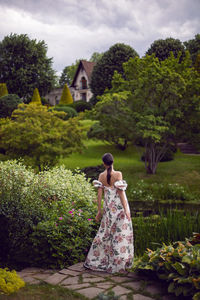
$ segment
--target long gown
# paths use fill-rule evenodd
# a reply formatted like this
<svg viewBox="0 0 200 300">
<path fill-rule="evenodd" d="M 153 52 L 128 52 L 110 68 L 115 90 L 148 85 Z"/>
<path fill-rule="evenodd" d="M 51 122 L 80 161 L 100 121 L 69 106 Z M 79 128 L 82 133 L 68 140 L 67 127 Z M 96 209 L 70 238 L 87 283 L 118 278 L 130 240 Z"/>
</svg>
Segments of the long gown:
<svg viewBox="0 0 200 300">
<path fill-rule="evenodd" d="M 104 197 L 103 214 L 100 226 L 89 251 L 86 260 L 84 263 L 84 267 L 94 270 L 101 271 L 105 271 L 110 273 L 123 272 L 128 268 L 132 267 L 134 253 L 133 238 L 133 234 L 132 221 L 127 219 L 118 192 L 118 190 L 123 190 L 128 207 L 129 211 L 130 210 L 126 196 L 125 189 L 126 191 L 127 185 L 124 180 L 116 181 L 113 188 L 105 186 L 98 180 L 94 180 L 93 183 L 96 188 L 104 188 Z"/>
</svg>

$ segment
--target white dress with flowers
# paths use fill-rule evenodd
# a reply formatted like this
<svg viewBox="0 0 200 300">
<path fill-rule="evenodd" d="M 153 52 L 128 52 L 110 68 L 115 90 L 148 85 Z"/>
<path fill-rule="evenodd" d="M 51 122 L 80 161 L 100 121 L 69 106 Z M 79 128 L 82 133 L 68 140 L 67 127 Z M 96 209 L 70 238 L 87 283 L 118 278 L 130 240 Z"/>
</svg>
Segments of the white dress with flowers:
<svg viewBox="0 0 200 300">
<path fill-rule="evenodd" d="M 94 239 L 84 264 L 85 267 L 94 270 L 102 271 L 106 271 L 110 273 L 122 272 L 131 267 L 133 262 L 134 249 L 133 244 L 133 236 L 132 221 L 127 219 L 118 192 L 118 190 L 123 190 L 124 192 L 127 203 L 129 210 L 129 207 L 125 192 L 127 185 L 124 180 L 116 181 L 113 188 L 111 187 L 104 186 L 100 181 L 94 180 L 93 183 L 96 188 L 104 188 L 104 196 L 103 215 L 99 229 Z"/>
</svg>

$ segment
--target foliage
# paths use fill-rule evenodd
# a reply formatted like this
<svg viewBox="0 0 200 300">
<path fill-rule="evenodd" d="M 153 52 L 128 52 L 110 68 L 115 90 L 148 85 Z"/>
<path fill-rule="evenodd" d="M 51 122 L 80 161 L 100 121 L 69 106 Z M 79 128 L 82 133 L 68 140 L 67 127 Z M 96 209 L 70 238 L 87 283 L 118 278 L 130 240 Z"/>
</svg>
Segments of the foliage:
<svg viewBox="0 0 200 300">
<path fill-rule="evenodd" d="M 136 265 L 136 269 L 143 272 L 147 271 L 152 272 L 157 274 L 158 278 L 164 280 L 168 282 L 168 292 L 173 293 L 177 296 L 190 296 L 194 300 L 199 299 L 198 297 L 200 293 L 200 277 L 199 279 L 200 266 L 199 262 L 200 258 L 200 244 L 196 244 L 194 247 L 186 238 L 186 242 L 176 242 L 172 244 L 167 245 L 165 244 L 160 248 L 154 251 L 147 249 L 146 253 L 137 261 Z"/>
<path fill-rule="evenodd" d="M 104 55 L 102 54 L 104 53 L 94 52 L 91 57 L 89 61 L 97 63 L 102 57 Z"/>
<path fill-rule="evenodd" d="M 21 163 L 14 161 L 9 161 L 5 162 L 0 162 L 0 200 L 1 204 L 0 211 L 0 221 L 3 217 L 4 226 L 0 226 L 0 238 L 5 246 L 3 250 L 1 248 L 0 257 L 5 262 L 23 266 L 23 265 L 61 267 L 65 264 L 72 264 L 78 261 L 78 258 L 83 258 L 94 234 L 96 227 L 92 220 L 96 210 L 96 205 L 92 202 L 95 197 L 95 193 L 90 183 L 86 180 L 84 175 L 78 171 L 74 174 L 63 167 L 56 167 L 50 170 L 36 174 L 30 169 L 25 168 Z M 4 236 L 5 229 L 7 232 Z M 77 246 L 73 246 L 77 243 Z"/>
<path fill-rule="evenodd" d="M 74 151 L 79 151 L 82 147 L 82 135 L 81 130 L 78 126 L 78 119 L 71 119 L 67 121 L 61 120 L 60 117 L 65 116 L 64 112 L 57 112 L 55 111 L 49 112 L 47 107 L 42 105 L 38 106 L 33 104 L 29 105 L 21 104 L 18 109 L 13 112 L 12 119 L 6 121 L 0 128 L 0 148 L 4 150 L 8 158 L 16 158 L 23 157 L 26 163 L 39 168 L 39 170 L 43 169 L 48 166 L 54 166 L 62 155 L 68 155 Z"/>
<path fill-rule="evenodd" d="M 183 186 L 179 184 L 175 183 L 155 183 L 149 184 L 144 182 L 144 180 L 141 180 L 137 182 L 137 183 L 134 187 L 130 189 L 129 194 L 131 201 L 149 201 L 170 200 L 192 201 L 199 199 L 198 198 L 198 197 Z"/>
<path fill-rule="evenodd" d="M 195 62 L 194 67 L 199 74 L 200 76 L 200 53 L 198 54 L 197 54 Z"/>
<path fill-rule="evenodd" d="M 132 120 L 128 109 L 127 108 L 127 99 L 129 94 L 126 92 L 118 92 L 120 93 L 105 94 L 99 98 L 100 100 L 93 109 L 91 113 L 92 118 L 99 121 L 98 123 L 95 123 L 88 133 L 88 138 L 95 138 L 103 140 L 115 145 L 121 150 L 125 150 L 127 146 L 128 141 L 133 141 L 133 132 L 129 130 Z"/>
<path fill-rule="evenodd" d="M 42 105 L 41 98 L 39 92 L 37 88 L 35 88 L 33 94 L 32 98 L 30 103 L 33 103 L 38 105 Z"/>
<path fill-rule="evenodd" d="M 198 54 L 200 54 L 200 34 L 196 34 L 198 35 L 195 35 L 195 38 L 188 41 L 184 42 L 184 44 L 186 48 L 190 53 L 193 63 L 194 65 Z"/>
<path fill-rule="evenodd" d="M 53 110 L 55 111 L 59 111 L 64 112 L 67 114 L 64 116 L 64 120 L 69 120 L 67 119 L 72 118 L 76 116 L 77 116 L 77 112 L 76 111 L 73 107 L 67 106 L 55 106 Z"/>
<path fill-rule="evenodd" d="M 63 88 L 63 89 L 60 101 L 59 100 L 59 105 L 65 105 L 63 106 L 73 103 L 73 99 L 70 92 L 69 88 L 66 83 Z"/>
<path fill-rule="evenodd" d="M 0 99 L 3 95 L 4 96 L 8 95 L 8 92 L 7 87 L 5 83 L 0 83 Z"/>
<path fill-rule="evenodd" d="M 90 110 L 91 108 L 91 104 L 88 102 L 82 101 L 84 100 L 80 100 L 78 101 L 74 101 L 73 104 L 69 105 L 72 107 L 79 113 L 80 112 L 82 112 L 86 110 Z"/>
<path fill-rule="evenodd" d="M 147 173 L 155 174 L 159 162 L 162 158 L 170 144 L 185 135 L 195 137 L 199 136 L 197 130 L 199 127 L 199 103 L 200 79 L 195 70 L 191 66 L 191 62 L 188 52 L 181 62 L 178 56 L 176 59 L 173 54 L 167 59 L 161 62 L 153 56 L 147 56 L 141 59 L 137 57 L 134 59 L 131 58 L 124 66 L 125 80 L 119 73 L 115 73 L 113 80 L 113 89 L 109 92 L 114 93 L 118 92 L 120 94 L 122 90 L 131 93 L 130 97 L 128 98 L 127 105 L 130 109 L 129 113 L 132 119 L 132 122 L 128 132 L 133 131 L 137 138 L 141 138 L 144 142 L 145 148 L 145 166 Z M 195 129 L 193 135 L 192 134 L 192 129 Z"/>
<path fill-rule="evenodd" d="M 169 146 L 167 149 L 160 160 L 160 162 L 164 162 L 173 160 L 174 158 L 174 153 L 170 148 Z M 142 161 L 145 161 L 145 154 L 144 152 L 141 158 Z"/>
<path fill-rule="evenodd" d="M 22 103 L 22 99 L 21 99 L 15 94 L 7 94 L 9 95 L 2 96 L 0 99 L 0 118 L 3 118 L 10 117 L 13 111 L 17 108 L 20 103 Z"/>
<path fill-rule="evenodd" d="M 61 87 L 64 87 L 65 83 L 66 84 L 70 86 L 71 85 L 77 69 L 80 62 L 80 60 L 76 60 L 75 63 L 69 66 L 66 66 L 63 70 L 61 76 L 59 80 L 59 83 Z"/>
<path fill-rule="evenodd" d="M 104 53 L 102 57 L 97 63 L 94 67 L 93 70 L 91 80 L 91 89 L 94 96 L 101 95 L 103 94 L 106 88 L 109 89 L 111 88 L 111 83 L 114 72 L 116 70 L 121 74 L 123 74 L 123 68 L 122 66 L 124 62 L 128 61 L 130 57 L 133 57 L 138 56 L 137 52 L 129 46 L 127 45 L 118 43 L 118 44 L 113 45 L 109 50 Z"/>
<path fill-rule="evenodd" d="M 119 299 L 119 296 L 116 296 L 114 292 L 111 290 L 112 291 L 108 291 L 107 294 L 103 293 L 103 292 L 98 295 L 96 299 L 99 300 L 115 300 Z"/>
<path fill-rule="evenodd" d="M 150 55 L 154 54 L 159 60 L 160 61 L 162 61 L 170 57 L 170 53 L 173 52 L 173 55 L 176 57 L 180 56 L 179 55 L 180 52 L 183 57 L 185 50 L 185 49 L 182 43 L 179 39 L 169 38 L 164 39 L 166 40 L 160 39 L 159 39 L 153 42 L 150 47 L 146 53 L 146 55 Z"/>
<path fill-rule="evenodd" d="M 6 82 L 10 93 L 15 94 L 27 101 L 31 98 L 34 88 L 38 87 L 42 96 L 46 95 L 50 91 L 54 85 L 55 81 L 55 73 L 52 68 L 52 58 L 47 58 L 47 47 L 44 41 L 40 41 L 32 40 L 25 34 L 11 34 L 5 37 L 0 43 L 0 82 Z"/>
<path fill-rule="evenodd" d="M 86 178 L 87 178 L 92 182 L 94 180 L 98 179 L 100 173 L 104 171 L 105 169 L 103 165 L 100 165 L 96 166 L 93 167 L 93 166 L 86 167 L 80 170 L 84 173 L 85 173 Z"/>
<path fill-rule="evenodd" d="M 8 271 L 8 269 L 4 269 L 0 268 L 0 293 L 6 294 L 10 294 L 15 292 L 19 290 L 21 288 L 25 286 L 25 284 L 23 280 L 17 275 L 16 271 Z"/>
</svg>

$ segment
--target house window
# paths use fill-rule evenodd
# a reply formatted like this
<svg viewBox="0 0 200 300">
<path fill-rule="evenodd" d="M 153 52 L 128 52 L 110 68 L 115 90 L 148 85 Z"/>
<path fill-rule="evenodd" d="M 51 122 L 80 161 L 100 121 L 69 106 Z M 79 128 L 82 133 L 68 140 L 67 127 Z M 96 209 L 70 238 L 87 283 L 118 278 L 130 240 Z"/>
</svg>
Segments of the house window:
<svg viewBox="0 0 200 300">
<path fill-rule="evenodd" d="M 81 88 L 83 89 L 87 89 L 87 81 L 84 76 L 83 78 L 82 76 L 81 81 Z"/>
<path fill-rule="evenodd" d="M 86 93 L 82 93 L 81 96 L 81 100 L 86 102 L 87 100 Z"/>
</svg>

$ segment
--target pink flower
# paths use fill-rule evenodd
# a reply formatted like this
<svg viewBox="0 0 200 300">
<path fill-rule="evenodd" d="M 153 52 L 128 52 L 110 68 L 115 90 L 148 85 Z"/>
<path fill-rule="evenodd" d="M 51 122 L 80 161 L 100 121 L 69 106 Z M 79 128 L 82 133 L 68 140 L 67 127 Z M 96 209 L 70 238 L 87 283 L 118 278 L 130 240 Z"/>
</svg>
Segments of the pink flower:
<svg viewBox="0 0 200 300">
<path fill-rule="evenodd" d="M 69 211 L 70 214 L 73 214 L 73 211 Z"/>
<path fill-rule="evenodd" d="M 55 225 L 58 226 L 57 222 Z"/>
<path fill-rule="evenodd" d="M 100 254 L 99 250 L 94 250 L 93 254 L 95 254 L 93 255 L 97 257 L 101 255 Z"/>
<path fill-rule="evenodd" d="M 133 240 L 133 236 L 132 235 L 128 235 L 127 237 L 126 235 L 126 239 L 129 244 L 131 244 Z"/>
<path fill-rule="evenodd" d="M 122 226 L 122 229 L 125 230 L 128 228 L 128 224 L 124 223 Z"/>
<path fill-rule="evenodd" d="M 120 253 L 125 253 L 126 251 L 126 247 L 124 246 L 123 245 L 120 249 Z"/>
<path fill-rule="evenodd" d="M 60 217 L 57 219 L 62 220 L 63 220 L 63 217 Z"/>
<path fill-rule="evenodd" d="M 72 209 L 73 212 L 75 209 Z"/>
<path fill-rule="evenodd" d="M 72 202 L 72 205 L 76 204 L 74 203 L 76 202 Z"/>
<path fill-rule="evenodd" d="M 82 214 L 78 213 L 79 216 L 82 216 L 80 215 Z"/>
<path fill-rule="evenodd" d="M 86 220 L 90 221 L 93 219 L 89 218 Z"/>
</svg>

